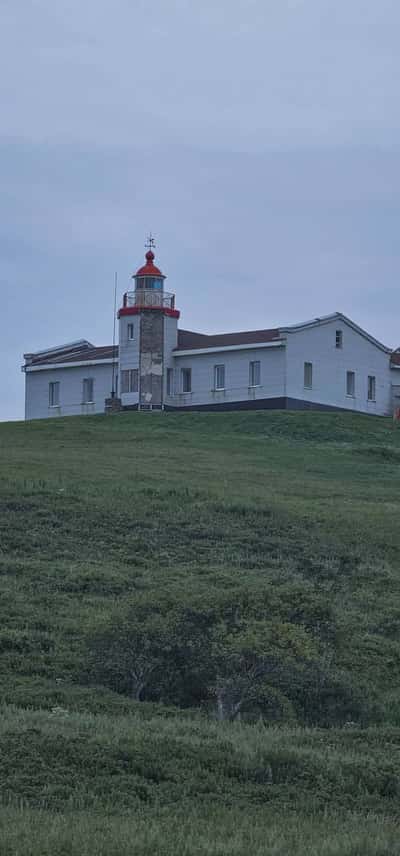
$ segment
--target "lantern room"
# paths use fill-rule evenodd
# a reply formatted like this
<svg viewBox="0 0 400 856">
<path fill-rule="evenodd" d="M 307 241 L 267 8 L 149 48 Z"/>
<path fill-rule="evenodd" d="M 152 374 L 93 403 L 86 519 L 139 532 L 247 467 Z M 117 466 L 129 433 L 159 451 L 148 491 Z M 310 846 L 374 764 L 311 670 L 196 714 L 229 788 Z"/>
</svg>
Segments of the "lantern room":
<svg viewBox="0 0 400 856">
<path fill-rule="evenodd" d="M 164 314 L 172 314 L 174 317 L 179 318 L 179 313 L 175 308 L 175 295 L 164 290 L 164 284 L 166 277 L 154 263 L 155 256 L 151 245 L 145 256 L 145 264 L 139 268 L 132 278 L 135 284 L 135 291 L 129 291 L 124 294 L 122 307 L 119 311 L 118 316 L 129 314 L 135 314 L 144 309 L 160 309 L 164 311 Z"/>
<path fill-rule="evenodd" d="M 165 277 L 159 269 L 154 264 L 155 255 L 151 249 L 146 253 L 146 264 L 138 269 L 133 278 L 135 282 L 135 290 L 154 290 L 163 291 Z"/>
</svg>

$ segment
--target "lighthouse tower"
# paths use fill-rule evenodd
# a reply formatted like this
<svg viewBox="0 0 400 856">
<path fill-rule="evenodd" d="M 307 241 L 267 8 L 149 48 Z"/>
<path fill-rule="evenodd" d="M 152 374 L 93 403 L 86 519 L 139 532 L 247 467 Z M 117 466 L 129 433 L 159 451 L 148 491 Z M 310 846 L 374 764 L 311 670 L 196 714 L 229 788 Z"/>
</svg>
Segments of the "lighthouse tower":
<svg viewBox="0 0 400 856">
<path fill-rule="evenodd" d="M 122 406 L 141 409 L 163 409 L 166 390 L 166 369 L 171 366 L 172 353 L 177 344 L 177 325 L 180 314 L 175 308 L 175 295 L 166 291 L 164 287 L 166 277 L 154 263 L 154 239 L 150 236 L 144 265 L 133 276 L 135 290 L 124 293 L 123 305 L 118 314 L 119 322 L 119 387 Z"/>
</svg>

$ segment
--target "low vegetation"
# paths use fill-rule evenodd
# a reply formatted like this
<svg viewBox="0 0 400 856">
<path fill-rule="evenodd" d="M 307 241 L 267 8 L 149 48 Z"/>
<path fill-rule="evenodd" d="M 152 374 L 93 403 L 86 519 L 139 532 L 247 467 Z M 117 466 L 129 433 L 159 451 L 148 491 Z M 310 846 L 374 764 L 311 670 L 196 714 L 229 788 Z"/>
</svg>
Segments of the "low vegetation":
<svg viewBox="0 0 400 856">
<path fill-rule="evenodd" d="M 0 831 L 3 853 L 18 856 L 159 854 L 163 856 L 278 854 L 340 856 L 398 853 L 397 807 L 400 788 L 400 536 L 399 517 L 400 433 L 389 420 L 344 414 L 258 412 L 242 414 L 123 414 L 0 426 L 0 641 L 1 665 L 0 778 L 3 803 Z"/>
</svg>

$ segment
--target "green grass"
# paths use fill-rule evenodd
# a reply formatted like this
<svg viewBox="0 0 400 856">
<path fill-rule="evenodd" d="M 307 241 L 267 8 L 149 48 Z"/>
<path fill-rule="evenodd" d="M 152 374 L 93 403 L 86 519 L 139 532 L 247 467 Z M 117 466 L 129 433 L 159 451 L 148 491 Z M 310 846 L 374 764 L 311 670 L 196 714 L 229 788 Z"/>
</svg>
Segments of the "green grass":
<svg viewBox="0 0 400 856">
<path fill-rule="evenodd" d="M 0 722 L 0 780 L 3 805 L 0 823 L 0 853 L 15 856 L 160 854 L 164 856 L 275 854 L 346 856 L 400 853 L 398 827 L 400 708 L 400 433 L 389 420 L 345 414 L 259 412 L 246 414 L 125 414 L 112 417 L 93 417 L 0 425 L 0 684 L 2 711 Z M 186 666 L 186 647 L 174 649 L 169 670 L 150 683 L 141 702 L 133 701 L 123 684 L 94 672 L 90 652 L 92 634 L 144 607 L 201 629 L 185 646 L 205 641 L 214 616 L 233 629 L 265 623 L 303 635 L 314 662 L 303 657 L 272 685 L 238 723 L 216 723 L 204 663 Z"/>
</svg>

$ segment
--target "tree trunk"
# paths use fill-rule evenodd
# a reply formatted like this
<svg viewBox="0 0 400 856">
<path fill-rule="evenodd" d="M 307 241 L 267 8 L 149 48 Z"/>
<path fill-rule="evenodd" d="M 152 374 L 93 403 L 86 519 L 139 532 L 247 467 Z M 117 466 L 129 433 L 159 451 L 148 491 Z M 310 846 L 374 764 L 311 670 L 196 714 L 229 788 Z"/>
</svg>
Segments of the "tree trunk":
<svg viewBox="0 0 400 856">
<path fill-rule="evenodd" d="M 240 721 L 241 719 L 241 712 L 242 698 L 240 701 L 232 705 L 231 708 L 230 720 L 233 721 L 237 720 Z"/>
<path fill-rule="evenodd" d="M 146 683 L 143 679 L 140 679 L 136 676 L 131 674 L 132 686 L 132 691 L 131 689 L 132 696 L 135 701 L 140 701 L 143 690 L 145 689 Z"/>
<path fill-rule="evenodd" d="M 216 688 L 217 708 L 217 715 L 218 721 L 222 721 L 229 720 L 229 721 L 240 720 L 241 716 L 241 709 L 243 698 L 234 703 L 229 693 L 230 692 L 223 688 Z"/>
<path fill-rule="evenodd" d="M 220 722 L 226 719 L 224 699 L 224 691 L 218 688 L 216 691 L 217 703 L 217 717 Z"/>
</svg>

